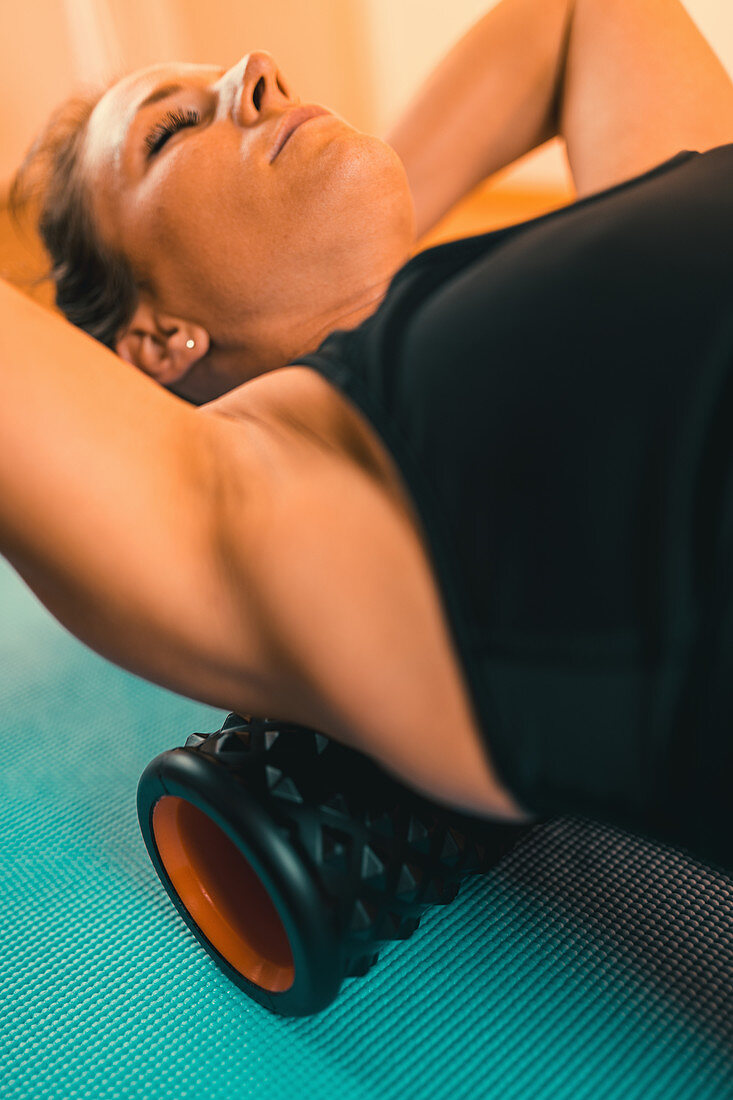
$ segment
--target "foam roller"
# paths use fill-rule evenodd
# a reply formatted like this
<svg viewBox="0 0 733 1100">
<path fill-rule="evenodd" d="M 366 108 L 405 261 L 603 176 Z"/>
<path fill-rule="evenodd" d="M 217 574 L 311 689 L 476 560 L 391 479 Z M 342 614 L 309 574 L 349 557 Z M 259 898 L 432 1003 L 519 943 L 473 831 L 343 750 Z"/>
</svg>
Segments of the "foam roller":
<svg viewBox="0 0 733 1100">
<path fill-rule="evenodd" d="M 282 1016 L 316 1015 L 336 999 L 345 979 L 364 978 L 377 960 L 382 944 L 411 937 L 428 907 L 450 903 L 467 877 L 491 869 L 537 822 L 522 826 L 468 815 L 439 806 L 401 784 L 368 757 L 301 725 L 229 714 L 221 729 L 209 734 L 191 733 L 184 745 L 162 753 L 147 766 L 138 783 L 137 804 L 140 827 L 151 860 L 171 900 L 197 940 L 232 981 L 263 1007 Z"/>
</svg>

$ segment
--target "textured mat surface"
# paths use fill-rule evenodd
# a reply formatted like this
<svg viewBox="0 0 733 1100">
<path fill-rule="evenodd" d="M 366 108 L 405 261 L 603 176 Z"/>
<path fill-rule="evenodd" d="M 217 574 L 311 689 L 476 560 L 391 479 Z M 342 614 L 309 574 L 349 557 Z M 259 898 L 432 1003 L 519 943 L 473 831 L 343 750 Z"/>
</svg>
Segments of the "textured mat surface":
<svg viewBox="0 0 733 1100">
<path fill-rule="evenodd" d="M 198 945 L 175 912 L 150 864 L 136 823 L 135 794 L 138 777 L 153 755 L 182 743 L 189 731 L 217 729 L 225 714 L 144 683 L 90 652 L 60 627 L 0 558 L 0 1075 L 0 1097 L 7 1098 L 241 1098 L 343 1100 L 474 1098 L 668 1100 L 733 1097 L 733 881 L 675 851 L 588 822 L 560 818 L 538 827 L 489 875 L 467 882 L 452 905 L 430 911 L 411 940 L 387 945 L 367 978 L 347 980 L 337 1001 L 318 1017 L 289 1020 L 272 1016 L 233 986 Z"/>
</svg>

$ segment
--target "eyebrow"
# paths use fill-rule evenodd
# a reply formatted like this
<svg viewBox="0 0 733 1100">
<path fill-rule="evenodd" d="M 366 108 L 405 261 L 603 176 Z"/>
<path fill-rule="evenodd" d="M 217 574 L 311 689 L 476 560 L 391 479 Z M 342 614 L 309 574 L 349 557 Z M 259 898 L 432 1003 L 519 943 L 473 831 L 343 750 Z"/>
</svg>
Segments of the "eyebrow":
<svg viewBox="0 0 733 1100">
<path fill-rule="evenodd" d="M 149 94 L 139 105 L 136 110 L 136 114 L 146 107 L 159 101 L 179 91 L 183 90 L 183 86 L 179 83 L 174 83 L 162 85 Z"/>
</svg>

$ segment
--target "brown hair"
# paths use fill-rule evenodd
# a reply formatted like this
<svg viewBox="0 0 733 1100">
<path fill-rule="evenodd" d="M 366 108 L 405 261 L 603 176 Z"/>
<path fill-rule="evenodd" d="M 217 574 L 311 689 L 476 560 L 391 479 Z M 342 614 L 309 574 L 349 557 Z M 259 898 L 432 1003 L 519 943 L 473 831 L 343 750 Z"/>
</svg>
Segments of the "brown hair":
<svg viewBox="0 0 733 1100">
<path fill-rule="evenodd" d="M 94 108 L 106 89 L 70 98 L 55 111 L 30 148 L 11 184 L 8 208 L 18 222 L 21 210 L 29 206 L 37 213 L 37 229 L 51 260 L 50 269 L 43 277 L 54 281 L 56 305 L 70 321 L 113 350 L 116 337 L 133 316 L 138 296 L 138 289 L 131 267 L 122 256 L 112 253 L 100 240 L 91 215 L 90 197 L 81 172 L 81 155 L 88 122 Z"/>
</svg>

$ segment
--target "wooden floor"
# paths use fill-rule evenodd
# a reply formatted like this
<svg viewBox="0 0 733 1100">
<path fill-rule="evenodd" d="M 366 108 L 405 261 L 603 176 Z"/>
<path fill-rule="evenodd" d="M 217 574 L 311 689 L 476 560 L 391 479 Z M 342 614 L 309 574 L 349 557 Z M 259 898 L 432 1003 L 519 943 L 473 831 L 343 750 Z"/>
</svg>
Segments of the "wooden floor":
<svg viewBox="0 0 733 1100">
<path fill-rule="evenodd" d="M 460 203 L 428 234 L 419 243 L 420 249 L 448 240 L 479 233 L 532 218 L 573 201 L 574 195 L 568 191 L 519 190 L 484 184 Z M 40 243 L 29 227 L 22 233 L 15 229 L 6 207 L 0 207 L 0 274 L 44 304 L 53 307 L 53 289 L 49 282 L 36 282 L 44 273 L 47 261 Z"/>
<path fill-rule="evenodd" d="M 461 202 L 428 234 L 420 242 L 420 247 L 427 247 L 448 240 L 480 233 L 517 223 L 540 215 L 566 205 L 574 200 L 575 196 L 570 190 L 518 190 L 513 188 L 483 185 Z"/>
</svg>

